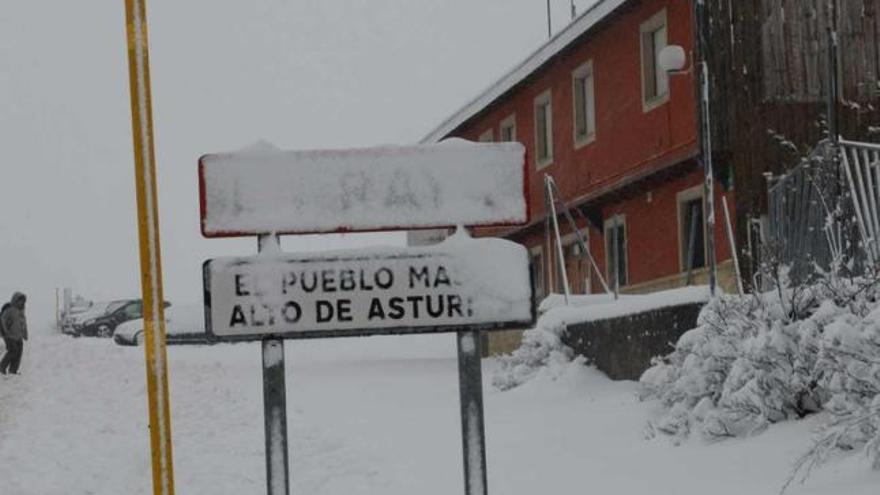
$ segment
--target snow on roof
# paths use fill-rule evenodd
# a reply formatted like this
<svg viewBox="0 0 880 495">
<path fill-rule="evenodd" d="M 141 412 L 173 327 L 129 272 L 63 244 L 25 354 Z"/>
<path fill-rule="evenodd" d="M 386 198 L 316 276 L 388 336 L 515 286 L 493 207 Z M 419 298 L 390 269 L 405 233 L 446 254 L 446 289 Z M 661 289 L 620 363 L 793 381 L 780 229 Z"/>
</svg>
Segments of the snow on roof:
<svg viewBox="0 0 880 495">
<path fill-rule="evenodd" d="M 422 143 L 436 142 L 444 138 L 461 125 L 481 111 L 519 83 L 538 70 L 547 62 L 613 12 L 629 0 L 599 0 L 564 29 L 556 34 L 546 43 L 539 48 L 500 79 L 494 83 L 469 103 L 455 113 L 422 139 Z"/>
</svg>

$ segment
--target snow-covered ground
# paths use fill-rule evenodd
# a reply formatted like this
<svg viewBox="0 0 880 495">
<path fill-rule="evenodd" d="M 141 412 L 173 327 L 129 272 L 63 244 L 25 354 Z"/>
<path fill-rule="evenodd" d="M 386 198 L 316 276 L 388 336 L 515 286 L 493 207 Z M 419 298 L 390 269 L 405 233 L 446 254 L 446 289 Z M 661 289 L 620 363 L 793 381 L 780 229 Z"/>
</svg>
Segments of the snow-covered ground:
<svg viewBox="0 0 880 495">
<path fill-rule="evenodd" d="M 778 494 L 793 461 L 807 446 L 817 419 L 775 425 L 758 437 L 707 444 L 694 438 L 677 447 L 667 436 L 646 437 L 645 424 L 656 412 L 657 404 L 637 402 L 634 383 L 612 382 L 590 369 L 573 365 L 553 378 L 547 372 L 522 387 L 504 393 L 486 389 L 486 417 L 490 493 L 506 495 L 588 493 L 619 494 Z M 459 412 L 454 337 L 450 335 L 287 342 L 292 493 L 323 494 L 462 494 Z M 117 346 L 108 339 L 75 339 L 35 331 L 27 347 L 21 377 L 0 377 L 0 495 L 145 494 L 151 493 L 143 349 Z M 169 347 L 176 488 L 180 494 L 228 494 L 265 492 L 260 354 L 257 344 Z M 871 472 L 863 458 L 856 456 L 831 463 L 788 494 L 875 494 L 880 486 L 880 474 Z M 485 361 L 486 382 L 495 362 Z"/>
</svg>

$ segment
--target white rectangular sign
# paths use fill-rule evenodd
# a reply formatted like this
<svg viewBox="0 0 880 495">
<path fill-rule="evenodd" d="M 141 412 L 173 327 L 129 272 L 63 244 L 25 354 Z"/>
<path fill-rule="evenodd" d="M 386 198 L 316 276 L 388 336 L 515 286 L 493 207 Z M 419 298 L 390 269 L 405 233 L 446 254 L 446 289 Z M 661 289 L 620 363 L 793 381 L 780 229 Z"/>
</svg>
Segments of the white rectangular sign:
<svg viewBox="0 0 880 495">
<path fill-rule="evenodd" d="M 520 143 L 475 143 L 457 139 L 431 145 L 382 147 L 342 150 L 282 151 L 270 146 L 230 153 L 204 155 L 199 163 L 202 232 L 205 237 L 216 237 L 263 234 L 289 234 L 418 229 L 461 225 L 474 226 L 525 224 L 529 218 L 525 190 L 525 149 Z"/>
<path fill-rule="evenodd" d="M 314 254 L 261 254 L 256 256 L 220 258 L 207 261 L 204 266 L 207 325 L 209 333 L 220 339 L 276 335 L 291 338 L 399 333 L 418 333 L 460 330 L 464 327 L 485 329 L 523 327 L 533 324 L 532 288 L 526 249 L 519 244 L 500 239 L 477 239 L 456 235 L 440 244 L 428 247 L 380 249 Z"/>
</svg>

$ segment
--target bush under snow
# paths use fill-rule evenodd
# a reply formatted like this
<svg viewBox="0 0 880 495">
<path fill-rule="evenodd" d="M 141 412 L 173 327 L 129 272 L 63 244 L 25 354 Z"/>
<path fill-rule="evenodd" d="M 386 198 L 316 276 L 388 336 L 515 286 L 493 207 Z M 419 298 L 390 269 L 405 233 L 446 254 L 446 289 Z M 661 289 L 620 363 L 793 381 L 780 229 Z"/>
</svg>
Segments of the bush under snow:
<svg viewBox="0 0 880 495">
<path fill-rule="evenodd" d="M 679 436 L 695 433 L 708 438 L 751 435 L 761 431 L 769 424 L 824 410 L 829 413 L 829 421 L 817 440 L 814 448 L 799 461 L 798 468 L 807 471 L 836 450 L 865 449 L 875 467 L 880 468 L 880 305 L 878 283 L 831 278 L 807 287 L 758 295 L 717 297 L 702 310 L 697 327 L 683 335 L 670 355 L 660 359 L 641 378 L 645 397 L 657 397 L 667 409 L 653 426 L 662 432 Z"/>
<path fill-rule="evenodd" d="M 875 468 L 880 468 L 880 278 L 852 279 L 823 275 L 810 284 L 761 294 L 720 296 L 709 301 L 700 314 L 696 328 L 683 334 L 670 355 L 657 359 L 641 378 L 643 398 L 657 398 L 665 407 L 663 413 L 649 428 L 679 437 L 696 434 L 705 438 L 740 437 L 759 433 L 770 424 L 824 411 L 828 418 L 812 449 L 798 460 L 796 472 L 806 473 L 837 451 L 865 450 Z M 617 308 L 605 308 L 611 301 L 594 300 L 591 308 L 559 307 L 549 309 L 538 321 L 537 327 L 524 333 L 522 345 L 512 354 L 499 359 L 500 367 L 493 377 L 493 386 L 502 390 L 513 388 L 541 374 L 562 375 L 576 356 L 561 340 L 567 325 Z M 626 306 L 639 301 L 614 301 L 615 306 Z"/>
<path fill-rule="evenodd" d="M 543 370 L 552 373 L 568 364 L 573 358 L 573 351 L 562 343 L 561 336 L 565 330 L 566 320 L 555 316 L 554 312 L 550 311 L 539 319 L 535 328 L 524 332 L 521 345 L 512 354 L 499 357 L 500 368 L 492 377 L 493 386 L 501 390 L 507 390 L 518 386 L 530 380 Z"/>
</svg>

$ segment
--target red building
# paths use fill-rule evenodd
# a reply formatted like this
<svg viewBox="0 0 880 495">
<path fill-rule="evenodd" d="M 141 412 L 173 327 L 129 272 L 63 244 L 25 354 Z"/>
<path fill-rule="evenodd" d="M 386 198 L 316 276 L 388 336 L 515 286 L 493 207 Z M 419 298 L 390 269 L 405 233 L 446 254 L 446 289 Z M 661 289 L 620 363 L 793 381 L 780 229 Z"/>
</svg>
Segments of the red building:
<svg viewBox="0 0 880 495">
<path fill-rule="evenodd" d="M 612 287 L 618 277 L 621 292 L 645 292 L 705 281 L 707 260 L 704 229 L 703 174 L 699 160 L 700 150 L 696 78 L 690 59 L 694 51 L 693 3 L 679 0 L 602 0 L 425 137 L 423 142 L 435 142 L 451 136 L 478 141 L 518 140 L 526 146 L 531 220 L 527 226 L 500 230 L 482 230 L 477 234 L 502 236 L 524 244 L 532 253 L 539 294 L 562 291 L 555 250 L 545 239 L 546 208 L 544 174 L 552 175 L 568 208 L 581 210 L 576 217 L 603 276 Z M 602 285 L 575 242 L 575 236 L 560 215 L 567 272 L 572 293 L 602 292 Z M 730 248 L 722 227 L 721 195 L 732 195 L 730 183 L 716 182 L 716 256 L 721 284 L 731 286 Z M 670 75 L 658 67 L 658 52 L 667 45 L 681 45 L 689 57 L 683 73 Z"/>
<path fill-rule="evenodd" d="M 526 245 L 532 253 L 539 293 L 562 292 L 555 251 L 545 240 L 546 206 L 543 175 L 552 175 L 566 204 L 584 215 L 576 215 L 603 276 L 612 287 L 618 273 L 621 292 L 644 292 L 706 280 L 706 255 L 704 217 L 703 172 L 698 160 L 700 153 L 696 77 L 689 64 L 682 74 L 669 75 L 658 67 L 657 56 L 665 45 L 681 45 L 690 58 L 694 51 L 694 23 L 692 2 L 665 0 L 602 0 L 429 134 L 423 142 L 434 142 L 452 136 L 478 141 L 518 140 L 526 146 L 532 216 L 527 227 L 479 232 L 503 236 Z M 575 242 L 574 235 L 560 215 L 569 285 L 575 293 L 602 292 L 602 285 Z M 722 285 L 730 285 L 730 249 L 722 227 L 714 233 Z M 725 193 L 723 184 L 715 188 L 717 206 Z M 688 277 L 688 251 L 692 274 Z M 721 208 L 716 215 L 721 227 Z M 619 242 L 614 244 L 614 228 Z"/>
</svg>

